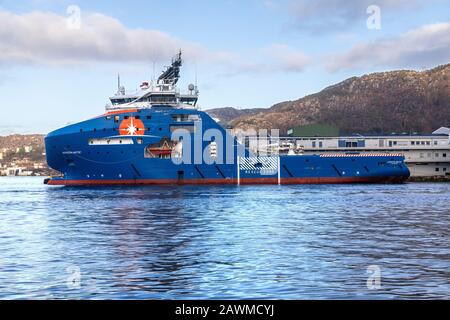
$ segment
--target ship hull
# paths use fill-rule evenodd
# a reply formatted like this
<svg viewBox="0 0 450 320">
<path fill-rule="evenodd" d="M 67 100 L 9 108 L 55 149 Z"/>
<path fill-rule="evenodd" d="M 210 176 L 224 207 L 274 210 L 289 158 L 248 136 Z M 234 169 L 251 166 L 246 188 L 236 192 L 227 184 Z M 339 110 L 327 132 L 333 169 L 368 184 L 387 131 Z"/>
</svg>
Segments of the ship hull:
<svg viewBox="0 0 450 320">
<path fill-rule="evenodd" d="M 47 185 L 80 186 L 134 185 L 196 185 L 219 184 L 237 185 L 260 184 L 332 184 L 355 183 L 397 183 L 405 181 L 409 176 L 409 171 L 404 162 L 404 157 L 400 155 L 370 155 L 354 154 L 330 156 L 320 155 L 304 155 L 261 157 L 253 154 L 238 143 L 236 139 L 220 126 L 205 113 L 197 110 L 183 110 L 165 107 L 145 110 L 132 110 L 111 114 L 107 114 L 51 132 L 45 139 L 47 161 L 50 167 L 60 172 L 61 176 L 46 180 Z M 182 148 L 183 162 L 173 152 L 178 148 L 174 137 L 177 128 L 181 128 L 189 134 L 183 140 Z M 126 135 L 122 130 L 123 124 L 130 125 L 131 120 L 143 127 L 138 135 Z M 215 136 L 218 145 L 223 141 L 223 147 L 214 146 L 214 156 L 211 150 L 211 135 Z"/>
</svg>

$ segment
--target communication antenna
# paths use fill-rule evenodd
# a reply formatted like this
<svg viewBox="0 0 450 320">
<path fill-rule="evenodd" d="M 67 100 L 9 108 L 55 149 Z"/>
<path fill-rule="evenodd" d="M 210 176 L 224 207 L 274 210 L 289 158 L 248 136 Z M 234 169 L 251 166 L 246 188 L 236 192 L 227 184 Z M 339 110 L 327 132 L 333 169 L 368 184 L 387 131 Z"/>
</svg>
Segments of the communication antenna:
<svg viewBox="0 0 450 320">
<path fill-rule="evenodd" d="M 152 83 L 156 82 L 155 81 L 156 76 L 155 75 L 155 61 L 153 61 L 152 65 L 153 63 L 153 70 L 152 79 Z"/>
<path fill-rule="evenodd" d="M 197 63 L 195 63 L 195 87 L 197 91 L 198 80 L 197 77 L 198 79 L 197 70 Z"/>
<path fill-rule="evenodd" d="M 117 77 L 118 83 L 117 81 L 118 87 L 118 92 L 120 92 L 121 83 L 120 78 L 120 73 L 118 73 L 118 79 Z"/>
</svg>

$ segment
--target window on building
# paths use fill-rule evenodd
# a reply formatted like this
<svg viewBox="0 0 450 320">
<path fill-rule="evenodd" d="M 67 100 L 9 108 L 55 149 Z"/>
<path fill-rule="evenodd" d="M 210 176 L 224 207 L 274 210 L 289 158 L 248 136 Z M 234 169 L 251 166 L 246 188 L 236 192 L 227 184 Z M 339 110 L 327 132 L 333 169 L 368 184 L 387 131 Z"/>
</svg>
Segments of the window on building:
<svg viewBox="0 0 450 320">
<path fill-rule="evenodd" d="M 316 143 L 314 140 L 312 143 L 312 147 L 315 148 L 316 147 Z"/>
<path fill-rule="evenodd" d="M 411 141 L 411 145 L 415 145 L 415 141 Z"/>
<path fill-rule="evenodd" d="M 446 166 L 444 169 L 443 167 L 443 171 L 446 172 L 447 170 Z"/>
<path fill-rule="evenodd" d="M 438 141 L 434 141 L 434 145 L 437 145 L 438 143 Z"/>
<path fill-rule="evenodd" d="M 427 141 L 426 144 L 429 145 L 430 145 L 430 141 Z"/>
<path fill-rule="evenodd" d="M 421 145 L 425 145 L 425 141 L 421 141 Z"/>
<path fill-rule="evenodd" d="M 445 157 L 448 155 L 445 153 L 444 152 L 442 156 Z"/>
<path fill-rule="evenodd" d="M 435 168 L 435 171 L 438 172 L 440 171 L 439 168 Z"/>
<path fill-rule="evenodd" d="M 319 148 L 322 148 L 323 147 L 323 143 L 321 140 L 319 143 Z"/>
</svg>

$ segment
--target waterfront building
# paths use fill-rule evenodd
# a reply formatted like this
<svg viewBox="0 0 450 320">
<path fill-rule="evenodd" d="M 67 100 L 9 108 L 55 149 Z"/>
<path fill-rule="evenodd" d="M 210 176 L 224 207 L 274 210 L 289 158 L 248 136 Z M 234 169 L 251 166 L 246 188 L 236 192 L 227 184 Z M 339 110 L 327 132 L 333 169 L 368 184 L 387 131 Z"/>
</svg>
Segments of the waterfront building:
<svg viewBox="0 0 450 320">
<path fill-rule="evenodd" d="M 446 177 L 450 178 L 450 143 L 449 134 L 445 134 L 447 128 L 441 128 L 433 134 L 429 135 L 395 135 L 373 136 L 354 135 L 350 136 L 322 137 L 289 137 L 280 139 L 279 148 L 280 153 L 301 154 L 373 154 L 382 153 L 403 154 L 405 157 L 405 162 L 411 173 L 411 177 Z"/>
</svg>

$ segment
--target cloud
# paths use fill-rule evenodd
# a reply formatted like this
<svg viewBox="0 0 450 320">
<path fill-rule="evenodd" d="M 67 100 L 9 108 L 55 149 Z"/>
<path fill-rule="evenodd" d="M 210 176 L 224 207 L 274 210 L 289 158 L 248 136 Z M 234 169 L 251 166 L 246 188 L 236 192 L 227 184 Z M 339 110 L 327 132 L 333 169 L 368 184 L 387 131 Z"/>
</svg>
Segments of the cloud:
<svg viewBox="0 0 450 320">
<path fill-rule="evenodd" d="M 252 59 L 244 58 L 238 55 L 230 53 L 228 55 L 224 55 L 222 60 L 226 66 L 225 71 L 221 74 L 224 76 L 232 76 L 244 74 L 249 74 L 253 75 L 266 73 L 283 72 L 293 73 L 296 72 L 301 72 L 312 63 L 311 59 L 304 53 L 284 44 L 272 44 L 270 45 L 255 51 L 252 56 Z"/>
<path fill-rule="evenodd" d="M 104 61 L 111 62 L 133 61 L 133 62 L 164 61 L 181 48 L 190 59 L 196 59 L 215 58 L 203 48 L 197 45 L 185 42 L 161 31 L 153 30 L 127 28 L 118 20 L 98 13 L 82 14 L 80 28 L 74 28 L 72 22 L 67 17 L 48 12 L 34 12 L 22 14 L 16 14 L 5 11 L 0 11 L 0 65 L 47 64 L 55 65 Z"/>
<path fill-rule="evenodd" d="M 299 72 L 303 71 L 305 67 L 309 65 L 310 60 L 303 52 L 294 50 L 294 49 L 286 45 L 280 44 L 273 44 L 265 49 L 265 52 L 270 56 L 276 61 L 275 67 L 284 71 L 291 72 Z"/>
<path fill-rule="evenodd" d="M 438 23 L 427 25 L 414 29 L 395 37 L 381 39 L 377 41 L 358 44 L 348 51 L 342 54 L 333 57 L 329 57 L 330 61 L 327 67 L 332 71 L 337 71 L 345 69 L 367 68 L 380 67 L 407 68 L 430 67 L 450 62 L 450 23 Z"/>
<path fill-rule="evenodd" d="M 341 31 L 347 29 L 360 21 L 365 27 L 365 22 L 368 17 L 366 10 L 371 5 L 376 5 L 380 7 L 382 15 L 387 13 L 404 9 L 416 8 L 419 4 L 419 0 L 327 0 L 299 0 L 293 1 L 288 5 L 290 13 L 294 16 L 294 25 L 299 28 L 314 32 L 318 32 Z"/>
<path fill-rule="evenodd" d="M 162 31 L 137 28 L 127 28 L 117 19 L 98 13 L 81 13 L 79 29 L 69 17 L 73 12 L 69 10 L 68 16 L 59 15 L 51 12 L 34 11 L 29 13 L 17 14 L 0 10 L 0 66 L 41 65 L 48 66 L 75 65 L 80 64 L 116 62 L 146 63 L 151 62 L 165 62 L 181 48 L 186 59 L 195 63 L 213 64 L 224 70 L 224 75 L 269 73 L 274 71 L 301 72 L 308 62 L 305 55 L 285 45 L 273 45 L 258 50 L 249 57 L 240 55 L 230 51 L 211 51 L 200 45 L 184 41 Z"/>
</svg>

